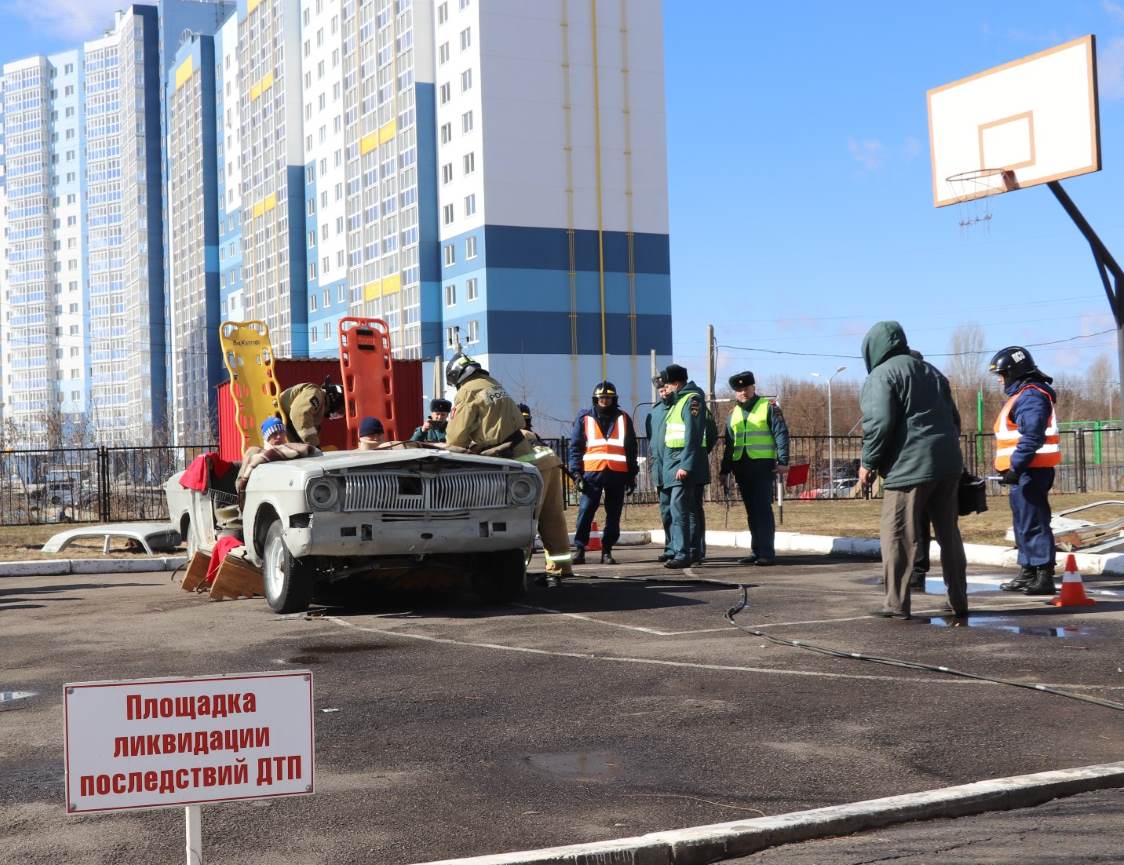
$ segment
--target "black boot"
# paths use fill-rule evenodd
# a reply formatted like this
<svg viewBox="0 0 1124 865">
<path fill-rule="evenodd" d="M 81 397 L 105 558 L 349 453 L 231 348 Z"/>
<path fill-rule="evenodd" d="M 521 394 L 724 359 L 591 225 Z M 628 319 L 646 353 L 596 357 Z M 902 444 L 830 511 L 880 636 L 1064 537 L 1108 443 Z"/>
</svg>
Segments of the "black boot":
<svg viewBox="0 0 1124 865">
<path fill-rule="evenodd" d="M 1020 573 L 1017 577 L 1007 582 L 1003 583 L 998 587 L 1003 591 L 1023 591 L 1029 584 L 1035 580 L 1037 568 L 1030 566 L 1022 566 Z"/>
<path fill-rule="evenodd" d="M 585 549 L 582 547 L 578 547 L 576 552 L 572 558 L 572 564 L 585 564 L 586 561 L 585 556 Z"/>
<path fill-rule="evenodd" d="M 1052 595 L 1056 594 L 1056 589 L 1054 581 L 1054 565 L 1049 565 L 1039 566 L 1036 570 L 1035 578 L 1029 583 L 1023 591 L 1024 594 L 1034 596 L 1043 595 Z"/>
<path fill-rule="evenodd" d="M 600 561 L 601 564 L 606 565 L 615 565 L 619 563 L 612 557 L 611 547 L 603 546 Z"/>
</svg>

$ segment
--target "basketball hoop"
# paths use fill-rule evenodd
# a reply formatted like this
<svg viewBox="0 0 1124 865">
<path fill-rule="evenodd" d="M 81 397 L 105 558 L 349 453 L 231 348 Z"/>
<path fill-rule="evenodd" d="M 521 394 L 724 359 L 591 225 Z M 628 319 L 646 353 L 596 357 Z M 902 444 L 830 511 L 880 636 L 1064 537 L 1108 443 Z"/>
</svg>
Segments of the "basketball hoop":
<svg viewBox="0 0 1124 865">
<path fill-rule="evenodd" d="M 969 234 L 978 226 L 988 227 L 992 218 L 990 199 L 992 195 L 1015 190 L 1019 188 L 1014 169 L 985 168 L 962 172 L 948 176 L 946 180 L 952 192 L 960 214 L 959 225 L 963 236 Z"/>
</svg>

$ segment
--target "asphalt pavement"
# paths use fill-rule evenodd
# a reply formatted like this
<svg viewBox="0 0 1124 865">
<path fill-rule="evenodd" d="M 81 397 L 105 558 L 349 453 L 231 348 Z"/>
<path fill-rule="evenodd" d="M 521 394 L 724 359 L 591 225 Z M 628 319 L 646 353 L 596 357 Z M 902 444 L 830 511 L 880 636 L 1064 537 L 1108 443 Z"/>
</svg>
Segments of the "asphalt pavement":
<svg viewBox="0 0 1124 865">
<path fill-rule="evenodd" d="M 969 626 L 950 628 L 937 594 L 915 599 L 912 622 L 871 618 L 880 600 L 880 564 L 811 556 L 786 558 L 773 569 L 736 565 L 736 551 L 712 550 L 707 563 L 680 574 L 661 569 L 648 548 L 616 550 L 621 566 L 577 568 L 584 576 L 553 590 L 536 587 L 518 604 L 489 608 L 465 592 L 378 596 L 368 609 L 320 608 L 308 616 L 275 617 L 261 600 L 213 603 L 179 590 L 169 574 L 14 577 L 0 579 L 0 691 L 34 693 L 0 714 L 0 843 L 4 860 L 20 863 L 174 861 L 182 856 L 183 816 L 177 809 L 68 818 L 63 809 L 62 685 L 73 681 L 303 669 L 315 674 L 317 791 L 312 797 L 205 806 L 202 832 L 209 859 L 230 863 L 413 863 L 606 840 L 925 791 L 987 779 L 1118 761 L 1124 753 L 1120 711 L 1066 695 L 1124 703 L 1124 585 L 1118 577 L 1089 580 L 1096 607 L 1060 610 L 996 590 L 1009 571 L 972 569 Z M 734 621 L 772 636 L 836 650 L 948 667 L 993 679 L 1053 686 L 1063 694 L 826 654 L 774 642 L 732 627 L 724 616 L 740 597 L 743 584 L 749 604 Z"/>
</svg>

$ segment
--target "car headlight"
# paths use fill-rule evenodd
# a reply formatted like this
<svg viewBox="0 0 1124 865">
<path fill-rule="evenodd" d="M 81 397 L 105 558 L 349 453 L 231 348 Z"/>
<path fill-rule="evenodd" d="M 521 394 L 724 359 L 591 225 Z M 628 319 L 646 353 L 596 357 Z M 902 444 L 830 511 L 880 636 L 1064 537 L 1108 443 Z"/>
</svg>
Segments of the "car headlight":
<svg viewBox="0 0 1124 865">
<path fill-rule="evenodd" d="M 510 498 L 515 504 L 524 505 L 535 502 L 539 494 L 539 481 L 528 474 L 517 474 L 509 477 L 508 484 Z"/>
<path fill-rule="evenodd" d="M 314 480 L 309 486 L 307 492 L 308 499 L 312 507 L 316 510 L 331 510 L 336 506 L 339 496 L 339 487 L 333 480 L 325 478 Z"/>
</svg>

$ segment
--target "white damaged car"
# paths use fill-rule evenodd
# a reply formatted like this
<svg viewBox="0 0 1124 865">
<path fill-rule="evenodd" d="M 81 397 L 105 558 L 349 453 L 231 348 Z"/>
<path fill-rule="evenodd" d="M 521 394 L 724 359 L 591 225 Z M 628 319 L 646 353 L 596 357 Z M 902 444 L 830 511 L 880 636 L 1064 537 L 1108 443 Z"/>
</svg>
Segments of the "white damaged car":
<svg viewBox="0 0 1124 865">
<path fill-rule="evenodd" d="M 240 515 L 247 559 L 263 569 L 266 600 L 276 613 L 307 610 L 317 587 L 361 576 L 366 582 L 393 584 L 412 571 L 437 571 L 468 578 L 473 588 L 487 601 L 502 602 L 521 596 L 537 527 L 537 507 L 543 479 L 533 466 L 513 460 L 457 453 L 423 447 L 331 452 L 315 457 L 265 463 L 250 474 Z M 237 465 L 220 479 L 209 478 L 208 490 L 199 492 L 182 488 L 179 473 L 165 484 L 171 522 L 187 540 L 189 551 L 214 546 L 217 508 L 230 507 Z"/>
</svg>

